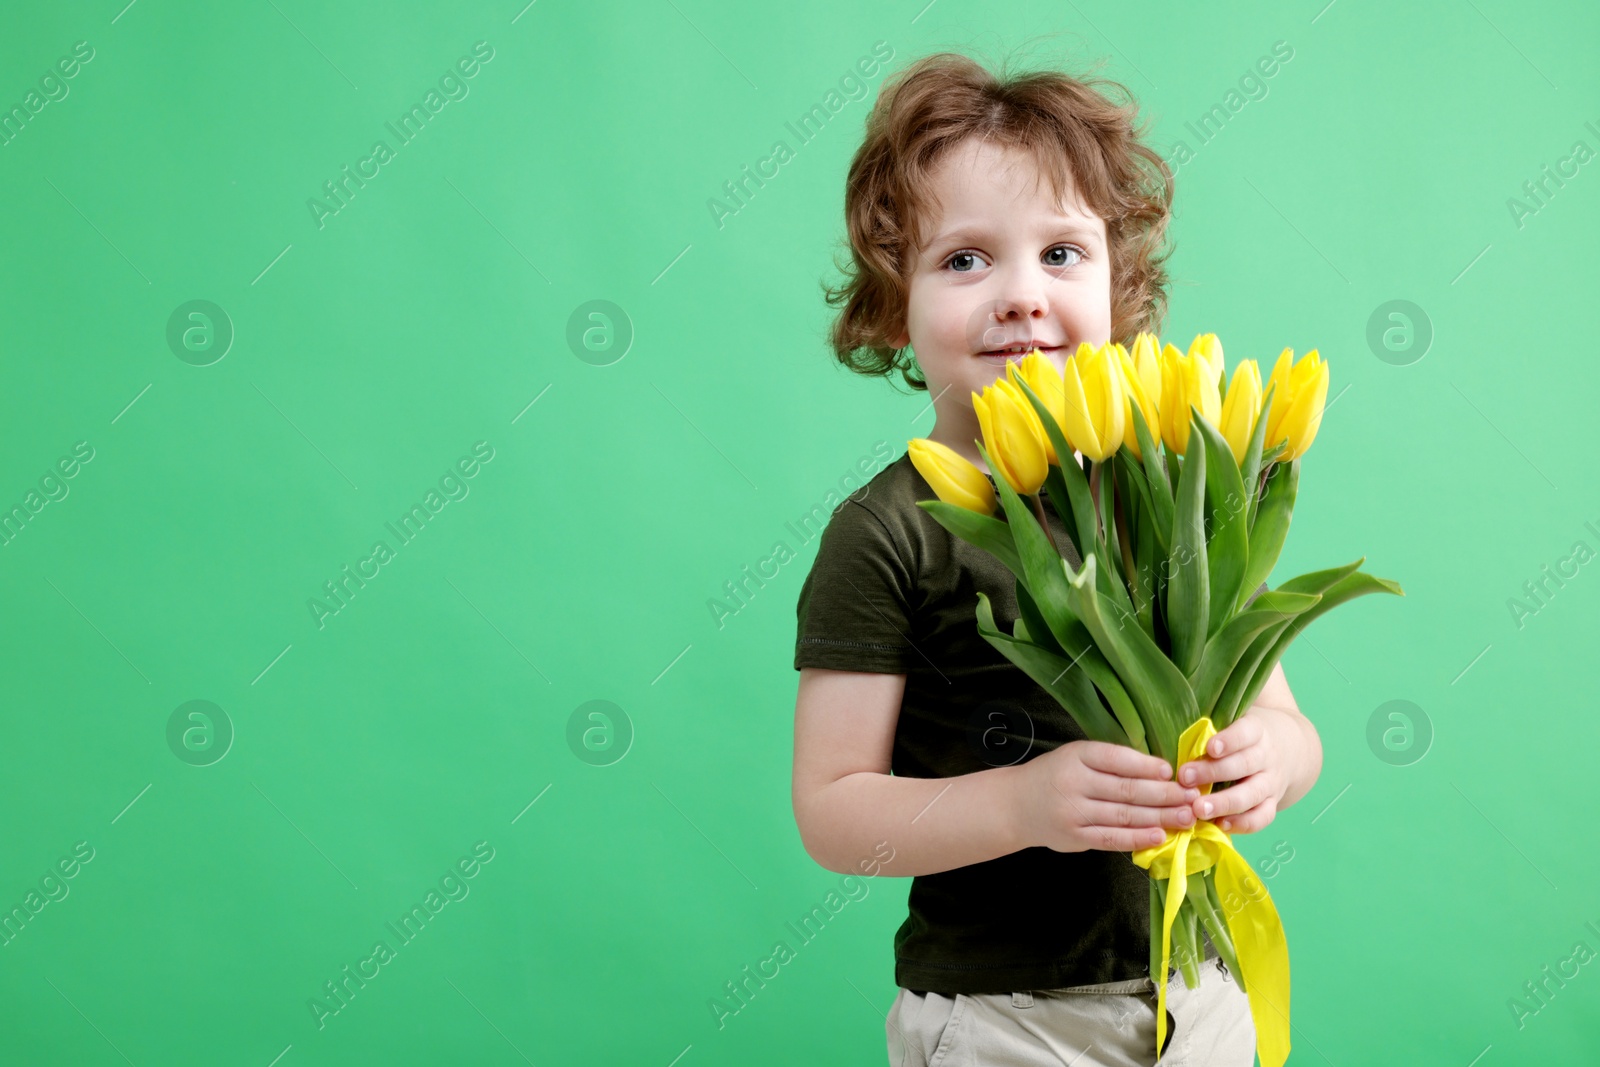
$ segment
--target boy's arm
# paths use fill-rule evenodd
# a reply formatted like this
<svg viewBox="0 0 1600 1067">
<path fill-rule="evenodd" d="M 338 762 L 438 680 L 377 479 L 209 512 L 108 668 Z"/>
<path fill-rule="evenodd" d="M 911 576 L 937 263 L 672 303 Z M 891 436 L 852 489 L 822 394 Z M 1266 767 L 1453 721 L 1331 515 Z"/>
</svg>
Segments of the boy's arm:
<svg viewBox="0 0 1600 1067">
<path fill-rule="evenodd" d="M 874 674 L 805 668 L 801 673 L 796 707 L 793 800 L 795 818 L 807 853 L 826 869 L 840 873 L 866 873 L 874 864 L 891 877 L 907 877 L 939 872 L 990 860 L 1019 850 L 1012 786 L 1018 767 L 999 767 L 945 779 L 900 778 L 890 775 L 893 740 L 906 678 L 904 674 Z"/>
<path fill-rule="evenodd" d="M 1263 718 L 1264 723 L 1276 718 L 1281 728 L 1268 727 L 1276 733 L 1278 748 L 1285 753 L 1282 764 L 1288 787 L 1277 806 L 1280 810 L 1295 803 L 1311 790 L 1320 774 L 1323 756 L 1320 736 L 1312 723 L 1301 712 L 1287 682 L 1281 661 L 1275 668 L 1256 700 L 1245 713 Z"/>
<path fill-rule="evenodd" d="M 807 852 L 824 867 L 839 872 L 877 874 L 884 866 L 892 876 L 909 877 L 969 866 L 1037 846 L 1064 853 L 1095 849 L 1128 851 L 1160 844 L 1169 829 L 1192 825 L 1195 816 L 1189 805 L 1200 793 L 1171 781 L 1171 764 L 1127 746 L 1085 740 L 1068 742 L 1021 763 L 936 779 L 894 777 L 889 770 L 905 675 L 803 669 L 797 702 L 793 790 L 795 815 Z"/>
</svg>

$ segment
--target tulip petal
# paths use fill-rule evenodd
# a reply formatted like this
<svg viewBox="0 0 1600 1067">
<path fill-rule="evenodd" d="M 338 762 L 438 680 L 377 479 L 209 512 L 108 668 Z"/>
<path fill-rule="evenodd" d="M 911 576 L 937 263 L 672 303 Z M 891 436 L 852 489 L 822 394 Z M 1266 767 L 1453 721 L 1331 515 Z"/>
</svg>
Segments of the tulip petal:
<svg viewBox="0 0 1600 1067">
<path fill-rule="evenodd" d="M 1080 358 L 1086 354 L 1087 344 L 1082 344 L 1076 353 L 1067 358 L 1063 375 L 1063 397 L 1062 430 L 1067 440 L 1074 449 L 1093 460 L 1098 458 L 1095 454 L 1099 449 L 1090 412 L 1090 405 L 1082 375 L 1083 364 Z"/>
<path fill-rule="evenodd" d="M 992 483 L 975 465 L 949 447 L 931 439 L 913 439 L 907 442 L 909 455 L 912 463 L 941 500 L 984 515 L 993 515 L 997 502 Z"/>
<path fill-rule="evenodd" d="M 1123 445 L 1124 435 L 1126 398 L 1118 358 L 1127 358 L 1120 345 L 1108 344 L 1097 354 L 1094 364 L 1095 409 L 1100 416 L 1096 431 L 1101 454 L 1098 458 L 1102 460 L 1114 454 Z"/>
<path fill-rule="evenodd" d="M 1291 382 L 1293 359 L 1293 348 L 1284 348 L 1275 365 L 1268 384 L 1274 393 L 1274 400 L 1268 418 L 1268 423 L 1264 445 L 1269 448 L 1283 440 L 1283 419 L 1293 400 L 1293 392 Z"/>
<path fill-rule="evenodd" d="M 1242 462 L 1260 412 L 1261 385 L 1257 366 L 1254 360 L 1243 360 L 1237 366 L 1222 407 L 1219 428 L 1233 452 L 1236 462 Z"/>
<path fill-rule="evenodd" d="M 990 453 L 1014 490 L 1023 495 L 1036 494 L 1043 483 L 1049 466 L 1046 458 L 1043 429 L 1037 415 L 1016 390 L 1014 383 L 1001 379 L 992 385 L 991 419 L 994 424 L 996 439 Z"/>
<path fill-rule="evenodd" d="M 1144 458 L 1133 416 L 1136 407 L 1146 427 L 1157 425 L 1156 412 L 1132 359 L 1125 350 L 1118 346 L 1118 369 L 1121 375 L 1124 394 L 1124 431 L 1123 443 L 1141 463 Z"/>
<path fill-rule="evenodd" d="M 1294 408 L 1287 417 L 1291 430 L 1291 449 L 1286 458 L 1296 459 L 1305 454 L 1317 435 L 1325 405 L 1325 400 L 1329 382 L 1328 367 L 1327 363 L 1320 363 L 1316 369 L 1316 376 L 1302 393 L 1296 397 Z"/>
<path fill-rule="evenodd" d="M 1097 516 L 1084 470 L 1076 461 L 1055 466 L 1047 479 L 1051 486 L 1052 501 L 1057 503 L 1057 512 L 1065 521 L 1069 517 L 1076 535 L 1075 544 L 1081 559 L 1091 552 L 1100 551 L 1101 540 Z M 1061 435 L 1063 439 L 1055 442 L 1057 452 L 1068 446 L 1062 426 L 1058 423 L 1054 427 L 1046 426 L 1047 434 Z M 1044 402 L 1025 380 L 1022 387 L 1029 402 L 1037 407 Z M 1066 507 L 1060 506 L 1059 497 L 1063 490 L 1067 498 Z"/>
</svg>

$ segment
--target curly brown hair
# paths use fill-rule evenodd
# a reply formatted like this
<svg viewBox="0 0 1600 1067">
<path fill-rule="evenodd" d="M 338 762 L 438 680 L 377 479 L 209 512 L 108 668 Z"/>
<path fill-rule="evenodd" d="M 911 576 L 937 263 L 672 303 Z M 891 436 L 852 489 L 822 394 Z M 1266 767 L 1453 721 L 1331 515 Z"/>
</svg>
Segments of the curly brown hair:
<svg viewBox="0 0 1600 1067">
<path fill-rule="evenodd" d="M 1147 129 L 1135 126 L 1139 106 L 1121 83 L 1098 77 L 1076 78 L 1052 69 L 995 74 L 968 56 L 947 52 L 924 56 L 885 81 L 867 121 L 865 136 L 849 167 L 845 202 L 849 263 L 834 262 L 846 280 L 837 287 L 822 286 L 829 306 L 840 309 L 828 335 L 835 357 L 852 372 L 891 379 L 896 369 L 911 389 L 928 389 L 909 348 L 893 348 L 890 341 L 903 331 L 915 251 L 921 247 L 925 210 L 933 202 L 931 172 L 951 150 L 971 136 L 1030 152 L 1048 178 L 1057 200 L 1074 187 L 1089 209 L 1107 221 L 1113 340 L 1130 346 L 1139 331 L 1159 332 L 1166 313 L 1168 276 L 1164 264 L 1172 250 L 1165 243 L 1173 196 L 1173 175 L 1161 156 L 1141 141 Z"/>
</svg>

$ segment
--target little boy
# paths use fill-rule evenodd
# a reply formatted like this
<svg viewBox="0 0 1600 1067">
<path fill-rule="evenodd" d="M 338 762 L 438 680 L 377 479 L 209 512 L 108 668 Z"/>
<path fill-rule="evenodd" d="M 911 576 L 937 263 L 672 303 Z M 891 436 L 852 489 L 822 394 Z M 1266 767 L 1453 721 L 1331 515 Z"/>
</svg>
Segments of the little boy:
<svg viewBox="0 0 1600 1067">
<path fill-rule="evenodd" d="M 897 994 L 886 1023 L 891 1065 L 1144 1065 L 1155 1062 L 1156 988 L 1149 973 L 1149 876 L 1128 855 L 1204 818 L 1232 833 L 1256 832 L 1312 788 L 1322 765 L 1320 738 L 1298 708 L 1279 667 L 1257 701 L 1173 781 L 1169 763 L 1128 747 L 1090 741 L 1051 696 L 978 635 L 974 612 L 978 591 L 987 594 L 1004 633 L 1018 616 L 1013 576 L 998 560 L 947 532 L 914 502 L 936 496 L 904 453 L 833 513 L 799 599 L 793 808 L 806 851 L 825 868 L 842 873 L 888 853 L 883 872 L 912 879 L 907 918 L 894 938 Z M 840 362 L 863 375 L 893 376 L 930 393 L 936 421 L 930 435 L 988 472 L 973 442 L 982 435 L 970 398 L 1035 347 L 1059 369 L 1080 342 L 1130 344 L 1139 330 L 1157 333 L 1166 308 L 1162 242 L 1171 209 L 1172 174 L 1133 126 L 1136 105 L 1113 103 L 1095 87 L 1124 88 L 1047 71 L 999 78 L 959 54 L 926 57 L 884 83 L 850 170 L 845 203 L 851 254 L 846 283 L 828 295 L 840 311 L 830 338 Z M 1169 1019 L 1161 1063 L 1250 1067 L 1256 1043 L 1247 999 L 1206 942 L 1199 987 L 1190 991 L 1174 967 L 1166 976 Z M 1081 565 L 1067 527 L 1047 508 L 1055 537 L 1074 568 Z M 1235 783 L 1203 797 L 1196 785 Z"/>
</svg>

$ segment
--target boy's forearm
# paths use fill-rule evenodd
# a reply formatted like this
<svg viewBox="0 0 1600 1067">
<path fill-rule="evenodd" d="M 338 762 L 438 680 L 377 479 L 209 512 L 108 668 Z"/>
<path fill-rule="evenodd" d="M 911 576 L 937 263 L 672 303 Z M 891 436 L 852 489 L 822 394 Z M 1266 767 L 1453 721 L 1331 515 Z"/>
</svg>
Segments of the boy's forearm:
<svg viewBox="0 0 1600 1067">
<path fill-rule="evenodd" d="M 892 859 L 881 863 L 879 873 L 895 877 L 907 877 L 944 871 L 997 858 L 1025 847 L 1018 835 L 1013 786 L 1019 767 L 998 767 L 949 778 L 932 779 L 901 777 L 872 772 L 858 772 L 841 777 L 809 797 L 801 817 L 806 849 L 824 868 L 841 873 L 859 873 L 863 861 L 873 858 L 884 841 L 892 851 Z"/>
</svg>

